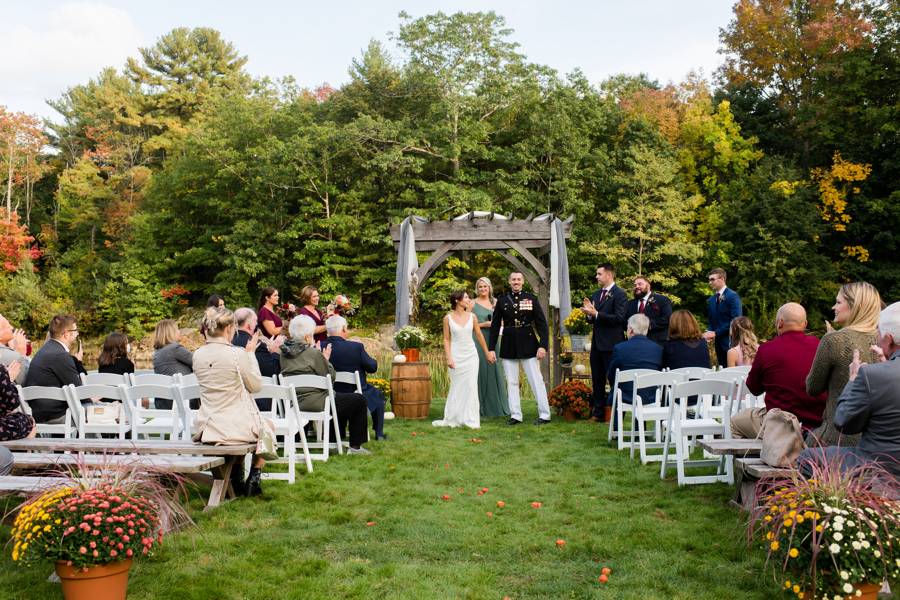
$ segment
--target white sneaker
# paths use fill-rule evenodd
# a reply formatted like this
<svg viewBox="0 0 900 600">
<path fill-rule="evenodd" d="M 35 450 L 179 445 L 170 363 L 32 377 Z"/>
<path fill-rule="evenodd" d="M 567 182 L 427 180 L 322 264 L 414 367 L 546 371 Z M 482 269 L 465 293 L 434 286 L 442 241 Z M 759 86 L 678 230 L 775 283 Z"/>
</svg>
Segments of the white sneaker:
<svg viewBox="0 0 900 600">
<path fill-rule="evenodd" d="M 371 455 L 372 453 L 371 451 L 365 448 L 361 447 L 357 449 L 350 447 L 352 448 L 348 448 L 347 453 L 353 455 Z"/>
</svg>

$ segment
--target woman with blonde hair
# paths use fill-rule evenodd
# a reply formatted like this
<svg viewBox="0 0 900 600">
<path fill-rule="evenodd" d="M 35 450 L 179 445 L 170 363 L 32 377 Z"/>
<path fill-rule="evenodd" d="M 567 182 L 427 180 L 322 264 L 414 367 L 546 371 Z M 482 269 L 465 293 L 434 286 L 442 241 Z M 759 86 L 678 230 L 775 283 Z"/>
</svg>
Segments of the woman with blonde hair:
<svg viewBox="0 0 900 600">
<path fill-rule="evenodd" d="M 159 322 L 156 327 L 153 340 L 154 351 L 153 356 L 153 369 L 155 373 L 172 376 L 176 374 L 192 374 L 192 353 L 181 344 L 182 337 L 176 321 L 171 319 L 166 319 Z M 157 398 L 155 402 L 155 407 L 163 409 L 171 409 L 173 401 Z"/>
<path fill-rule="evenodd" d="M 480 345 L 475 343 L 479 361 L 478 380 L 478 388 L 480 404 L 480 416 L 485 417 L 496 417 L 509 416 L 506 382 L 500 362 L 490 363 Z M 482 277 L 477 280 L 475 285 L 476 295 L 472 310 L 477 320 L 477 325 L 484 337 L 486 344 L 490 344 L 490 330 L 496 299 L 494 295 L 491 281 L 486 277 Z"/>
<path fill-rule="evenodd" d="M 742 316 L 733 319 L 730 326 L 729 335 L 732 346 L 727 353 L 727 367 L 744 366 L 751 366 L 759 346 L 758 340 L 754 330 L 753 324 L 749 318 Z"/>
<path fill-rule="evenodd" d="M 853 358 L 854 351 L 858 351 L 862 362 L 877 363 L 877 358 L 871 348 L 876 343 L 878 318 L 882 307 L 882 301 L 876 287 L 864 282 L 855 282 L 842 285 L 836 296 L 834 311 L 834 322 L 840 329 L 827 332 L 821 340 L 806 381 L 807 393 L 814 396 L 827 391 L 828 396 L 822 424 L 807 436 L 807 443 L 825 446 L 856 446 L 859 436 L 844 436 L 837 431 L 833 424 L 838 399 L 849 378 L 849 366 Z"/>
<path fill-rule="evenodd" d="M 257 443 L 263 428 L 263 421 L 252 395 L 262 389 L 262 380 L 254 353 L 259 342 L 260 332 L 255 332 L 244 349 L 231 344 L 236 328 L 233 312 L 225 308 L 208 308 L 203 321 L 207 338 L 207 343 L 193 353 L 193 365 L 200 389 L 200 405 L 194 441 L 220 445 Z M 255 455 L 245 486 L 244 494 L 252 496 L 261 494 L 260 480 L 264 459 Z"/>
</svg>

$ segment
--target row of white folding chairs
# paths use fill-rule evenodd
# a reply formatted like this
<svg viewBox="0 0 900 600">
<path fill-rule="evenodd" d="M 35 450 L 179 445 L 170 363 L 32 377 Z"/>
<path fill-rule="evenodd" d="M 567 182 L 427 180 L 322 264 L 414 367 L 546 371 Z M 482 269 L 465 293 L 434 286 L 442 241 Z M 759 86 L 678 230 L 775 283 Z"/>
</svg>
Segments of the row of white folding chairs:
<svg viewBox="0 0 900 600">
<path fill-rule="evenodd" d="M 642 464 L 662 460 L 661 477 L 666 474 L 669 450 L 673 450 L 678 474 L 679 485 L 712 481 L 732 481 L 731 463 L 719 463 L 719 471 L 714 477 L 686 476 L 684 467 L 717 464 L 715 460 L 689 461 L 690 448 L 699 435 L 708 438 L 717 436 L 730 437 L 730 416 L 739 409 L 746 394 L 744 383 L 749 366 L 717 371 L 699 368 L 688 368 L 665 371 L 638 369 L 617 372 L 613 393 L 614 398 L 615 426 L 610 425 L 608 440 L 616 433 L 618 449 L 630 448 L 632 458 L 637 446 Z M 651 390 L 653 401 L 645 404 L 641 401 L 624 402 L 620 385 L 627 382 L 632 383 L 632 398 L 638 398 L 642 390 Z M 623 426 L 626 414 L 632 419 L 632 431 L 625 431 Z M 647 423 L 653 423 L 654 441 L 648 441 Z M 699 403 L 689 412 L 689 398 L 696 398 Z M 652 455 L 646 451 L 651 448 L 662 449 L 662 455 Z M 689 386 L 685 384 L 702 383 L 710 385 Z"/>
<path fill-rule="evenodd" d="M 38 424 L 38 434 L 60 434 L 64 437 L 84 437 L 90 434 L 113 434 L 122 439 L 129 430 L 134 439 L 149 436 L 189 439 L 195 434 L 197 411 L 190 408 L 191 401 L 200 398 L 200 389 L 194 375 L 170 376 L 154 374 L 140 374 L 136 377 L 97 373 L 86 376 L 86 385 L 61 388 L 35 387 L 19 389 L 23 411 L 30 414 L 29 401 L 40 398 L 65 402 L 67 406 L 64 424 Z M 295 437 L 299 434 L 307 470 L 312 471 L 312 460 L 327 460 L 330 448 L 335 448 L 339 454 L 343 452 L 331 378 L 312 375 L 263 377 L 263 388 L 253 397 L 271 399 L 271 408 L 262 415 L 273 423 L 288 466 L 288 473 L 266 473 L 267 478 L 294 480 L 296 454 Z M 310 387 L 325 390 L 329 400 L 321 412 L 300 411 L 294 387 Z M 119 400 L 124 413 L 115 424 L 92 423 L 92 413 L 103 404 L 81 404 L 90 399 Z M 361 394 L 360 377 L 355 371 L 336 374 L 335 381 L 354 385 Z M 172 408 L 144 407 L 144 398 L 169 400 Z M 313 421 L 317 433 L 316 442 L 306 440 L 305 425 Z M 330 422 L 334 423 L 335 441 L 330 440 Z M 309 448 L 320 450 L 314 454 Z"/>
</svg>

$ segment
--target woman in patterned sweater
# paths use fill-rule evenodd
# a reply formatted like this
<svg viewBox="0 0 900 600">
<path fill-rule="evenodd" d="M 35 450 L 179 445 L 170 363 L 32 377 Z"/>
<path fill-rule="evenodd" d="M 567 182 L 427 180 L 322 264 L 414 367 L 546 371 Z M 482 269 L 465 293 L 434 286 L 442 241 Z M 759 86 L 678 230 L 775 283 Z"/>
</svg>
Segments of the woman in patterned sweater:
<svg viewBox="0 0 900 600">
<path fill-rule="evenodd" d="M 20 405 L 18 390 L 13 382 L 21 369 L 21 363 L 14 361 L 7 367 L 0 367 L 0 441 L 6 441 L 35 436 L 35 422 L 32 417 L 19 411 Z"/>
</svg>

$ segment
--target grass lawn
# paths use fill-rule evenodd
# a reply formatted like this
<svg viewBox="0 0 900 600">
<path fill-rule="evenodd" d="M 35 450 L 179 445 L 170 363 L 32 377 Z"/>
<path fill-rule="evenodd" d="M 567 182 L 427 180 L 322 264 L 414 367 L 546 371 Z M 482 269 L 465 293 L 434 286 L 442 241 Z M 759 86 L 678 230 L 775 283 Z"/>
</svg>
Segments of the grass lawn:
<svg viewBox="0 0 900 600">
<path fill-rule="evenodd" d="M 521 427 L 505 427 L 505 419 L 486 419 L 480 431 L 433 429 L 428 421 L 388 421 L 388 441 L 368 444 L 375 454 L 368 457 L 347 456 L 316 464 L 313 475 L 301 474 L 294 486 L 274 481 L 264 482 L 264 498 L 238 500 L 205 514 L 199 492 L 191 499 L 196 527 L 168 537 L 162 550 L 152 559 L 135 562 L 129 586 L 129 599 L 424 598 L 470 598 L 761 599 L 778 597 L 779 589 L 764 572 L 760 551 L 747 549 L 743 515 L 727 505 L 732 489 L 722 484 L 678 488 L 674 481 L 660 481 L 658 465 L 645 466 L 606 446 L 606 429 L 586 422 L 567 423 L 559 419 L 541 428 L 529 424 L 535 415 L 533 401 Z M 45 582 L 50 567 L 19 568 L 13 565 L 7 546 L 0 561 L 0 598 L 61 598 L 59 586 Z M 602 565 L 614 569 L 609 583 L 602 585 L 596 580 Z M 443 401 L 432 403 L 431 418 L 442 415 Z M 9 527 L 2 528 L 2 542 L 9 540 Z"/>
</svg>

